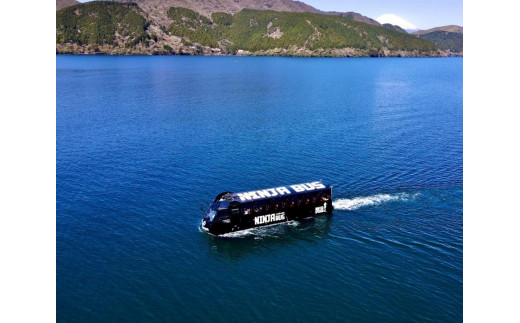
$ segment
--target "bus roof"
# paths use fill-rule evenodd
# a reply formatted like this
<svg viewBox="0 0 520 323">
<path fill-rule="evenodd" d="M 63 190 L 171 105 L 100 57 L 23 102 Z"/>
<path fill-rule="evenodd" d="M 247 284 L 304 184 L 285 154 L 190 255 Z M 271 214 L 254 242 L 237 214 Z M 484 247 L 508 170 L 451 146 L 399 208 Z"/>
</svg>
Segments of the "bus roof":
<svg viewBox="0 0 520 323">
<path fill-rule="evenodd" d="M 219 201 L 234 201 L 238 202 L 257 201 L 281 197 L 286 197 L 329 190 L 331 186 L 327 184 L 324 184 L 320 181 L 314 182 L 291 185 L 252 191 L 236 193 L 227 192 L 219 194 Z"/>
</svg>

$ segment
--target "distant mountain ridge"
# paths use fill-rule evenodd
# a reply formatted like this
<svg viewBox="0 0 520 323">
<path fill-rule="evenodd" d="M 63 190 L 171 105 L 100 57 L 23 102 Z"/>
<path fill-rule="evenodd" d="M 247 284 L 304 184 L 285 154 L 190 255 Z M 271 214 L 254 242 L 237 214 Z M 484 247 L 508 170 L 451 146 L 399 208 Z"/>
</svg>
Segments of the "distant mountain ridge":
<svg viewBox="0 0 520 323">
<path fill-rule="evenodd" d="M 300 1 L 286 0 L 205 0 L 201 1 L 185 0 L 115 0 L 121 2 L 135 2 L 141 7 L 161 7 L 165 8 L 176 7 L 180 7 L 187 8 L 206 16 L 210 17 L 213 12 L 223 12 L 233 14 L 237 13 L 243 9 L 270 10 L 278 11 L 301 12 L 321 12 L 317 9 Z"/>
<path fill-rule="evenodd" d="M 231 14 L 235 14 L 239 12 L 243 9 L 270 10 L 278 11 L 299 12 L 321 12 L 317 9 L 300 1 L 286 0 L 202 0 L 197 1 L 189 0 L 115 0 L 121 2 L 132 2 L 137 3 L 142 10 L 147 14 L 150 20 L 159 25 L 167 27 L 173 22 L 167 15 L 167 11 L 172 7 L 180 7 L 189 9 L 209 18 L 216 12 L 222 12 Z"/>
<path fill-rule="evenodd" d="M 441 50 L 461 54 L 463 53 L 463 27 L 455 25 L 447 25 L 433 28 L 425 30 L 420 30 L 413 33 L 417 37 L 428 40 L 436 44 Z"/>
<path fill-rule="evenodd" d="M 437 31 L 441 31 L 457 33 L 463 34 L 463 27 L 455 25 L 448 25 L 446 26 L 442 26 L 429 29 L 425 30 L 419 30 L 412 33 L 416 35 L 421 35 Z"/>
<path fill-rule="evenodd" d="M 56 11 L 64 8 L 67 7 L 77 4 L 79 4 L 79 2 L 75 0 L 56 0 Z"/>
</svg>

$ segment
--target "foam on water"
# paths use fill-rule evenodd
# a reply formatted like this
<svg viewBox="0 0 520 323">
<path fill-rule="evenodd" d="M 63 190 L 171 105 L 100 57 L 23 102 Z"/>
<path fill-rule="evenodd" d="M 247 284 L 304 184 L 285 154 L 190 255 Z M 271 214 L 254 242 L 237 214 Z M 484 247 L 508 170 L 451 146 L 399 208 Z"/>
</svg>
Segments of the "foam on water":
<svg viewBox="0 0 520 323">
<path fill-rule="evenodd" d="M 280 232 L 284 227 L 291 226 L 297 226 L 299 222 L 295 221 L 289 221 L 267 225 L 261 227 L 251 228 L 234 232 L 224 234 L 218 236 L 220 237 L 227 238 L 240 238 L 249 236 L 262 237 L 273 236 Z M 204 231 L 200 228 L 199 229 L 200 231 Z"/>
<path fill-rule="evenodd" d="M 350 210 L 348 211 L 356 210 L 362 207 L 368 206 L 379 205 L 386 202 L 395 201 L 406 201 L 417 196 L 418 193 L 415 194 L 400 193 L 396 194 L 379 194 L 363 197 L 357 197 L 350 199 L 338 199 L 332 202 L 335 210 Z"/>
</svg>

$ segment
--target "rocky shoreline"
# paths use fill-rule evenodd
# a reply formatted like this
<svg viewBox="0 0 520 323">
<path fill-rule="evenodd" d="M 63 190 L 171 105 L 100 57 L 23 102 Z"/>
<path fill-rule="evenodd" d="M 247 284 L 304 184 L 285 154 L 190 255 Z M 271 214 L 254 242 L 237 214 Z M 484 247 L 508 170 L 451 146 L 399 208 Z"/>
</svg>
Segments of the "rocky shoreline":
<svg viewBox="0 0 520 323">
<path fill-rule="evenodd" d="M 300 57 L 463 57 L 463 52 L 455 53 L 439 50 L 428 52 L 393 50 L 385 48 L 378 50 L 371 49 L 367 50 L 352 48 L 308 50 L 310 49 L 293 47 L 289 48 L 279 48 L 257 51 L 253 51 L 239 50 L 233 53 L 224 49 L 207 47 L 195 44 L 191 46 L 176 46 L 173 48 L 166 45 L 162 47 L 157 46 L 143 47 L 145 46 L 128 47 L 128 48 L 110 45 L 97 45 L 93 44 L 85 45 L 69 44 L 56 44 L 56 54 L 103 55 L 183 55 L 216 56 L 277 56 Z"/>
</svg>

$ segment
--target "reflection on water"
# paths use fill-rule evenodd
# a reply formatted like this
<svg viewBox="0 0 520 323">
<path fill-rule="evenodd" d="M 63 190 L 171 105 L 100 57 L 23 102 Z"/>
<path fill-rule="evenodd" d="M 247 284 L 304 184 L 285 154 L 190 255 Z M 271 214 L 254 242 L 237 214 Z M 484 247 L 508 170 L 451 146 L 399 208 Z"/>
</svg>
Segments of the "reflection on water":
<svg viewBox="0 0 520 323">
<path fill-rule="evenodd" d="M 261 253 L 278 248 L 282 248 L 291 244 L 295 244 L 303 242 L 308 243 L 313 243 L 328 236 L 332 220 L 332 216 L 320 216 L 315 218 L 309 218 L 298 221 L 292 221 L 275 225 L 239 231 L 232 234 L 233 235 L 215 236 L 207 233 L 201 229 L 205 241 L 212 254 L 232 259 L 236 259 L 249 254 Z"/>
</svg>

